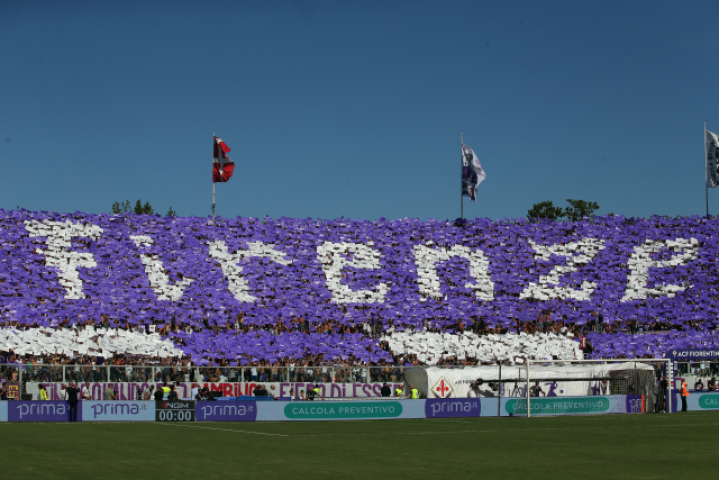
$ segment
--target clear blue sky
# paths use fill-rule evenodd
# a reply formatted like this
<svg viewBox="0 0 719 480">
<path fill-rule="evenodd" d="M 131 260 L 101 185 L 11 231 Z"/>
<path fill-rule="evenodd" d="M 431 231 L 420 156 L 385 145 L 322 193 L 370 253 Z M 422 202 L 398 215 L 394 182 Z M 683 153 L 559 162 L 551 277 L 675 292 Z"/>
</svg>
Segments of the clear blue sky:
<svg viewBox="0 0 719 480">
<path fill-rule="evenodd" d="M 3 0 L 0 5 L 0 208 L 63 211 L 108 212 L 113 201 L 142 198 L 164 213 L 170 205 L 182 216 L 210 214 L 212 132 L 216 132 L 232 149 L 236 176 L 217 188 L 218 216 L 353 218 L 456 218 L 459 214 L 459 132 L 480 157 L 487 174 L 475 205 L 465 199 L 465 217 L 523 217 L 533 203 L 548 199 L 563 205 L 566 197 L 598 201 L 601 211 L 633 216 L 705 214 L 702 125 L 719 132 L 719 44 L 716 2 L 621 1 L 511 2 L 321 2 L 313 0 L 236 2 L 34 2 Z M 709 191 L 711 212 L 719 214 L 719 191 Z"/>
</svg>

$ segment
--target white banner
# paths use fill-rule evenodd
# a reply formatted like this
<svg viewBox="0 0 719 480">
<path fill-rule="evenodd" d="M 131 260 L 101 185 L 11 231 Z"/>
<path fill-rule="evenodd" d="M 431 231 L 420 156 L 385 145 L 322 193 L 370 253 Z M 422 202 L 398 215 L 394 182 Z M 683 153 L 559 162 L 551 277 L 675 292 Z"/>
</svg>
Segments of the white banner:
<svg viewBox="0 0 719 480">
<path fill-rule="evenodd" d="M 296 396 L 302 390 L 306 394 L 309 388 L 313 388 L 315 383 L 263 382 L 219 382 L 209 383 L 181 382 L 175 386 L 179 397 L 187 399 L 191 398 L 193 388 L 197 387 L 222 392 L 224 397 L 250 396 L 257 385 L 263 384 L 269 393 L 278 397 L 289 397 L 291 388 Z M 380 397 L 381 393 L 382 383 L 319 383 L 321 395 L 325 398 L 357 398 Z M 153 391 L 161 383 L 117 382 L 90 382 L 89 386 L 91 394 L 93 400 L 104 400 L 106 390 L 111 389 L 117 392 L 119 400 L 138 400 L 138 394 L 151 387 Z M 39 390 L 38 386 L 42 383 L 46 388 L 50 400 L 64 400 L 60 394 L 63 383 L 27 382 L 26 387 L 27 393 L 33 394 L 33 399 L 39 399 Z M 402 383 L 387 383 L 393 395 L 395 390 Z M 80 387 L 84 387 L 84 382 Z"/>
</svg>

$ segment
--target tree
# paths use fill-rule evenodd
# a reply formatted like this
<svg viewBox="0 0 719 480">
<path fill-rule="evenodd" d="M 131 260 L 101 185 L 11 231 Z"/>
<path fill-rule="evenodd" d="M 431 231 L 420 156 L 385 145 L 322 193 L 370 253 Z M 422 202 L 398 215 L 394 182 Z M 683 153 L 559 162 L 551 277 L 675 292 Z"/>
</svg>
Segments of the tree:
<svg viewBox="0 0 719 480">
<path fill-rule="evenodd" d="M 592 217 L 595 211 L 601 207 L 595 202 L 589 202 L 582 200 L 567 199 L 566 201 L 571 205 L 565 209 L 565 215 L 569 221 L 578 221 L 585 217 Z"/>
<path fill-rule="evenodd" d="M 167 217 L 174 218 L 177 214 L 177 212 L 172 209 L 171 205 L 166 215 Z"/>
<path fill-rule="evenodd" d="M 139 215 L 144 214 L 148 215 L 152 215 L 155 213 L 153 207 L 147 202 L 143 205 L 140 199 L 138 199 L 133 209 L 129 200 L 122 202 L 114 202 L 112 205 L 112 210 L 113 214 L 121 214 L 134 213 Z"/>
<path fill-rule="evenodd" d="M 533 219 L 537 219 L 542 218 L 552 220 L 558 220 L 564 216 L 564 212 L 562 208 L 556 207 L 554 206 L 552 201 L 544 201 L 533 205 L 533 206 L 527 213 L 528 218 Z"/>
<path fill-rule="evenodd" d="M 112 210 L 113 214 L 121 214 L 127 213 L 131 211 L 131 205 L 129 200 L 124 201 L 126 202 L 114 202 L 112 206 Z"/>
<path fill-rule="evenodd" d="M 527 213 L 527 217 L 531 219 L 537 219 L 542 218 L 555 221 L 564 218 L 570 221 L 578 221 L 585 217 L 590 217 L 594 215 L 594 212 L 600 208 L 596 202 L 590 202 L 583 200 L 566 199 L 569 205 L 566 209 L 555 207 L 551 201 L 546 201 L 535 204 Z"/>
</svg>

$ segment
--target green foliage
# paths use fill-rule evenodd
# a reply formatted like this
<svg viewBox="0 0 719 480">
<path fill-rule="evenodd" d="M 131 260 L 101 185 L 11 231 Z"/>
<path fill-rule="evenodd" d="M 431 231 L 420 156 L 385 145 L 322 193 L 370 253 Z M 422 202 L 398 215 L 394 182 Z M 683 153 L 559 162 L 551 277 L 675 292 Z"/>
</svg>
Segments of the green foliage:
<svg viewBox="0 0 719 480">
<path fill-rule="evenodd" d="M 134 213 L 139 215 L 144 214 L 149 215 L 153 215 L 155 212 L 151 205 L 147 202 L 143 205 L 140 199 L 138 199 L 133 209 L 129 200 L 127 200 L 124 202 L 114 202 L 112 205 L 112 214 L 121 214 Z"/>
<path fill-rule="evenodd" d="M 114 202 L 112 206 L 112 213 L 115 214 L 123 214 L 127 213 L 131 211 L 131 204 L 129 200 L 124 201 L 126 202 Z"/>
<path fill-rule="evenodd" d="M 566 199 L 569 205 L 565 210 L 559 207 L 555 207 L 551 201 L 545 201 L 534 204 L 532 208 L 527 212 L 527 217 L 531 219 L 537 219 L 541 218 L 555 221 L 564 218 L 570 221 L 578 221 L 585 217 L 592 217 L 596 211 L 601 207 L 595 202 L 591 202 L 583 200 Z"/>
<path fill-rule="evenodd" d="M 168 211 L 166 215 L 167 217 L 174 218 L 177 214 L 177 212 L 173 210 L 174 209 L 170 206 Z"/>
<path fill-rule="evenodd" d="M 564 214 L 567 219 L 571 221 L 578 221 L 585 217 L 592 217 L 595 211 L 601 207 L 595 202 L 588 202 L 584 200 L 579 200 L 567 199 L 566 201 L 571 205 L 566 208 Z"/>
<path fill-rule="evenodd" d="M 538 219 L 540 218 L 552 220 L 558 220 L 564 216 L 564 212 L 562 208 L 555 207 L 551 201 L 544 201 L 533 205 L 533 206 L 527 213 L 528 218 L 533 219 Z"/>
</svg>

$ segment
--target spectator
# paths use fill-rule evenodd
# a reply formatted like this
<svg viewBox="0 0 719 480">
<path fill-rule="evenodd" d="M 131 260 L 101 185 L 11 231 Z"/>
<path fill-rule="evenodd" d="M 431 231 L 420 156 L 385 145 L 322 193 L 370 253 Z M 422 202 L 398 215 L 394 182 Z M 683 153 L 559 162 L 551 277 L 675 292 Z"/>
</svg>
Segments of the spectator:
<svg viewBox="0 0 719 480">
<path fill-rule="evenodd" d="M 698 378 L 694 385 L 694 390 L 697 391 L 701 391 L 704 389 L 704 385 L 701 379 L 702 378 Z"/>
<path fill-rule="evenodd" d="M 81 394 L 82 400 L 92 400 L 93 398 L 91 391 L 90 383 L 89 382 L 85 382 L 84 386 L 83 386 Z"/>
<path fill-rule="evenodd" d="M 320 389 L 319 384 L 316 384 L 314 388 L 310 389 L 308 389 L 307 396 L 307 397 L 309 401 L 313 401 L 317 398 L 324 400 L 320 393 Z"/>
<path fill-rule="evenodd" d="M 152 400 L 153 398 L 153 389 L 151 384 L 147 384 L 143 392 L 143 399 L 146 400 Z"/>
<path fill-rule="evenodd" d="M 713 376 L 708 380 L 707 385 L 707 387 L 709 391 L 713 391 L 716 390 L 716 381 L 714 376 Z"/>
<path fill-rule="evenodd" d="M 112 385 L 108 384 L 105 390 L 104 395 L 104 400 L 114 400 L 115 393 L 113 388 Z"/>
<path fill-rule="evenodd" d="M 306 395 L 304 390 L 300 390 L 300 396 L 299 400 L 304 401 L 308 401 L 308 399 Z"/>
<path fill-rule="evenodd" d="M 168 401 L 174 401 L 178 400 L 178 397 L 175 386 L 173 384 L 170 388 L 170 391 L 168 395 Z"/>
<path fill-rule="evenodd" d="M 275 394 L 275 386 L 273 385 L 271 385 L 269 394 L 273 399 L 273 400 L 277 401 L 278 399 Z"/>
<path fill-rule="evenodd" d="M 67 393 L 66 390 L 66 385 L 63 383 L 60 388 L 59 393 L 59 400 L 63 401 L 67 401 L 68 399 Z"/>
<path fill-rule="evenodd" d="M 256 397 L 267 397 L 268 393 L 264 386 L 262 384 L 258 384 L 253 391 L 253 395 Z"/>
<path fill-rule="evenodd" d="M 380 391 L 381 396 L 384 397 L 390 397 L 391 395 L 391 388 L 386 384 L 388 383 L 384 382 L 382 387 Z"/>
</svg>

